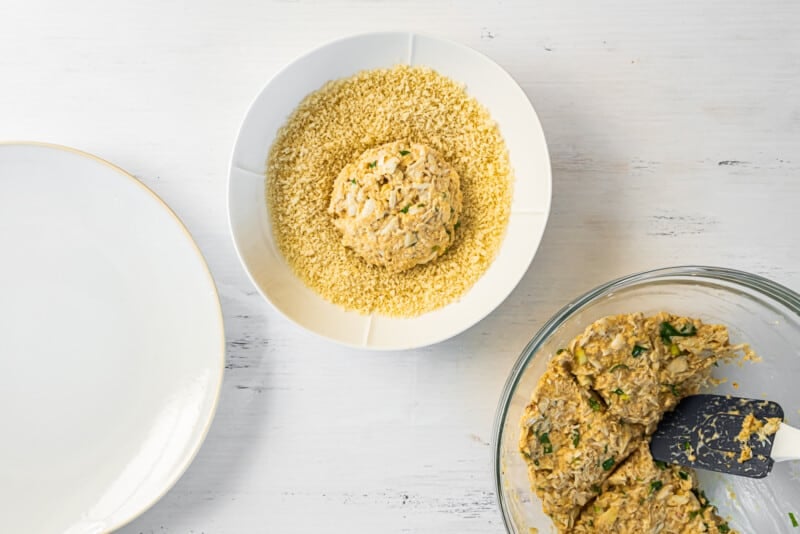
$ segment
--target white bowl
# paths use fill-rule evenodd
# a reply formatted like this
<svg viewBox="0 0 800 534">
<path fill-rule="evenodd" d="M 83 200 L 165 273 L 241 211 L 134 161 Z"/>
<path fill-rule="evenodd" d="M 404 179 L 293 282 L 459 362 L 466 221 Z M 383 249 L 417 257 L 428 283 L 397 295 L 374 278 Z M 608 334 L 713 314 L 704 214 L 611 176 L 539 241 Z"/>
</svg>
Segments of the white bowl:
<svg viewBox="0 0 800 534">
<path fill-rule="evenodd" d="M 485 56 L 470 48 L 441 39 L 409 33 L 373 33 L 346 38 L 323 46 L 291 63 L 268 82 L 251 106 L 243 122 L 233 151 L 229 174 L 228 208 L 232 235 L 239 257 L 255 286 L 274 307 L 295 323 L 330 340 L 353 347 L 390 350 L 414 348 L 442 341 L 472 326 L 498 306 L 511 292 L 525 273 L 539 245 L 550 210 L 551 192 L 551 171 L 545 139 L 537 116 L 525 94 L 508 73 Z M 323 299 L 295 276 L 275 245 L 264 195 L 267 155 L 277 131 L 304 97 L 330 80 L 348 77 L 366 69 L 387 68 L 398 64 L 424 65 L 466 85 L 467 92 L 485 106 L 498 125 L 507 145 L 515 177 L 510 219 L 505 237 L 496 259 L 472 288 L 459 300 L 437 310 L 412 318 L 397 318 L 375 314 L 367 316 L 345 310 Z"/>
</svg>

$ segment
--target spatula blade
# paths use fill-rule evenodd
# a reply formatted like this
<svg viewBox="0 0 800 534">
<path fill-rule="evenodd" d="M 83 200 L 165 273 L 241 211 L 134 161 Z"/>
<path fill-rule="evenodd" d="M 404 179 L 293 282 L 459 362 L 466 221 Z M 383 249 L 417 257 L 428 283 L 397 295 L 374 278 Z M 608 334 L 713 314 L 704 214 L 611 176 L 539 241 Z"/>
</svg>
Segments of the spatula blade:
<svg viewBox="0 0 800 534">
<path fill-rule="evenodd" d="M 743 462 L 738 462 L 743 444 L 735 439 L 741 431 L 745 417 L 751 413 L 759 420 L 776 417 L 783 419 L 783 410 L 780 405 L 771 401 L 705 394 L 685 397 L 673 411 L 666 414 L 652 437 L 650 448 L 653 458 L 666 463 L 755 478 L 763 478 L 771 471 L 773 462 L 770 456 L 774 435 L 761 442 L 756 435 L 751 436 L 747 444 L 752 448 L 752 458 Z"/>
</svg>

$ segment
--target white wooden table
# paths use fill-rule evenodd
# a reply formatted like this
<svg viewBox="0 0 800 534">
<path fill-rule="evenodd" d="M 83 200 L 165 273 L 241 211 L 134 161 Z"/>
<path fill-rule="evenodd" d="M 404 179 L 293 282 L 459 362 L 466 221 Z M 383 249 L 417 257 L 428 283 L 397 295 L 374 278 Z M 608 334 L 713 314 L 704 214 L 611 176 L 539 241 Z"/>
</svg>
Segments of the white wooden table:
<svg viewBox="0 0 800 534">
<path fill-rule="evenodd" d="M 228 338 L 227 370 L 219 410 L 205 445 L 184 477 L 156 506 L 122 530 L 127 533 L 378 532 L 484 533 L 503 531 L 492 488 L 490 440 L 496 404 L 509 369 L 536 328 L 570 298 L 610 278 L 643 269 L 687 263 L 713 264 L 754 271 L 800 291 L 800 4 L 789 0 L 763 0 L 759 2 L 508 0 L 463 2 L 289 1 L 102 2 L 95 0 L 10 0 L 0 7 L 0 139 L 31 139 L 71 145 L 110 160 L 132 172 L 170 204 L 189 227 L 209 262 L 221 293 Z M 239 123 L 256 92 L 278 68 L 316 45 L 349 33 L 405 28 L 440 35 L 477 48 L 501 64 L 521 83 L 540 115 L 551 150 L 554 179 L 553 210 L 545 238 L 530 270 L 511 297 L 485 320 L 456 338 L 426 349 L 397 353 L 368 353 L 333 346 L 291 325 L 265 303 L 247 280 L 235 257 L 226 223 L 226 174 L 228 158 Z"/>
</svg>

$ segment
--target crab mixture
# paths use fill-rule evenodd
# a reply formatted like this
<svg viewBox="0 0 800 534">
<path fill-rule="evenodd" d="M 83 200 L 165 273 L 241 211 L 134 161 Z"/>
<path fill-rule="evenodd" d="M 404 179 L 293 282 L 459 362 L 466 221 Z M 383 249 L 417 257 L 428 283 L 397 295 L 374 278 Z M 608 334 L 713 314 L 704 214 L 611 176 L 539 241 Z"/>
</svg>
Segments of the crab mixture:
<svg viewBox="0 0 800 534">
<path fill-rule="evenodd" d="M 741 430 L 736 439 L 740 444 L 740 454 L 737 460 L 740 464 L 752 459 L 753 455 L 752 449 L 749 443 L 751 436 L 755 435 L 760 442 L 766 441 L 770 435 L 774 435 L 779 428 L 782 421 L 780 418 L 768 418 L 764 420 L 760 420 L 752 414 L 748 414 L 743 421 Z"/>
<path fill-rule="evenodd" d="M 710 370 L 719 360 L 728 361 L 741 354 L 753 356 L 747 345 L 730 345 L 726 326 L 705 324 L 697 319 L 661 313 L 651 317 L 635 313 L 606 317 L 595 322 L 551 359 L 522 417 L 521 451 L 527 462 L 532 487 L 560 533 L 735 533 L 719 516 L 699 489 L 693 470 L 654 461 L 649 451 L 649 437 L 665 412 L 673 409 L 683 397 L 694 394 L 712 381 Z"/>
<path fill-rule="evenodd" d="M 721 521 L 703 493 L 697 489 L 697 482 L 693 470 L 653 461 L 648 445 L 645 441 L 640 443 L 634 452 L 605 481 L 599 489 L 599 494 L 590 507 L 581 513 L 572 532 L 586 534 L 599 532 L 694 533 L 714 532 L 725 533 L 733 532 L 726 523 Z"/>
<path fill-rule="evenodd" d="M 453 242 L 462 206 L 462 196 L 458 174 L 435 150 L 422 144 L 397 141 L 366 150 L 354 163 L 346 165 L 335 180 L 328 213 L 333 216 L 333 223 L 341 233 L 343 242 L 369 263 L 385 267 L 389 272 L 399 272 L 430 261 L 442 255 Z"/>
</svg>

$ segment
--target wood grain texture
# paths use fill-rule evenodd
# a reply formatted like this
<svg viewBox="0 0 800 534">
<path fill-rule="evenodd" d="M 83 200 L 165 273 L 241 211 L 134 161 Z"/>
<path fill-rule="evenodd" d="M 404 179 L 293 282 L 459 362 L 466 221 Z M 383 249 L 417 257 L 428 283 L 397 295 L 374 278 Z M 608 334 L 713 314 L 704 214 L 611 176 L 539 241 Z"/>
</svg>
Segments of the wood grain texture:
<svg viewBox="0 0 800 534">
<path fill-rule="evenodd" d="M 381 2 L 376 0 L 183 2 L 18 1 L 5 2 L 0 19 L 0 139 L 34 139 L 71 145 L 105 157 L 137 175 L 178 212 L 206 255 L 222 296 L 228 339 L 227 371 L 219 410 L 206 444 L 184 477 L 156 506 L 121 531 L 126 533 L 367 532 L 485 533 L 503 531 L 492 487 L 490 440 L 496 403 L 513 362 L 538 327 L 569 299 L 612 277 L 654 267 L 694 263 L 719 265 L 753 271 L 800 290 L 800 179 L 800 4 L 789 1 L 530 1 L 526 0 Z M 227 231 L 225 196 L 228 159 L 240 120 L 260 87 L 285 63 L 323 42 L 354 32 L 407 29 L 448 37 L 479 49 L 507 69 L 522 85 L 540 115 L 552 154 L 554 182 L 553 210 L 544 240 L 531 268 L 513 294 L 482 322 L 452 340 L 424 349 L 399 353 L 360 352 L 330 345 L 286 322 L 258 296 L 239 266 Z"/>
</svg>

